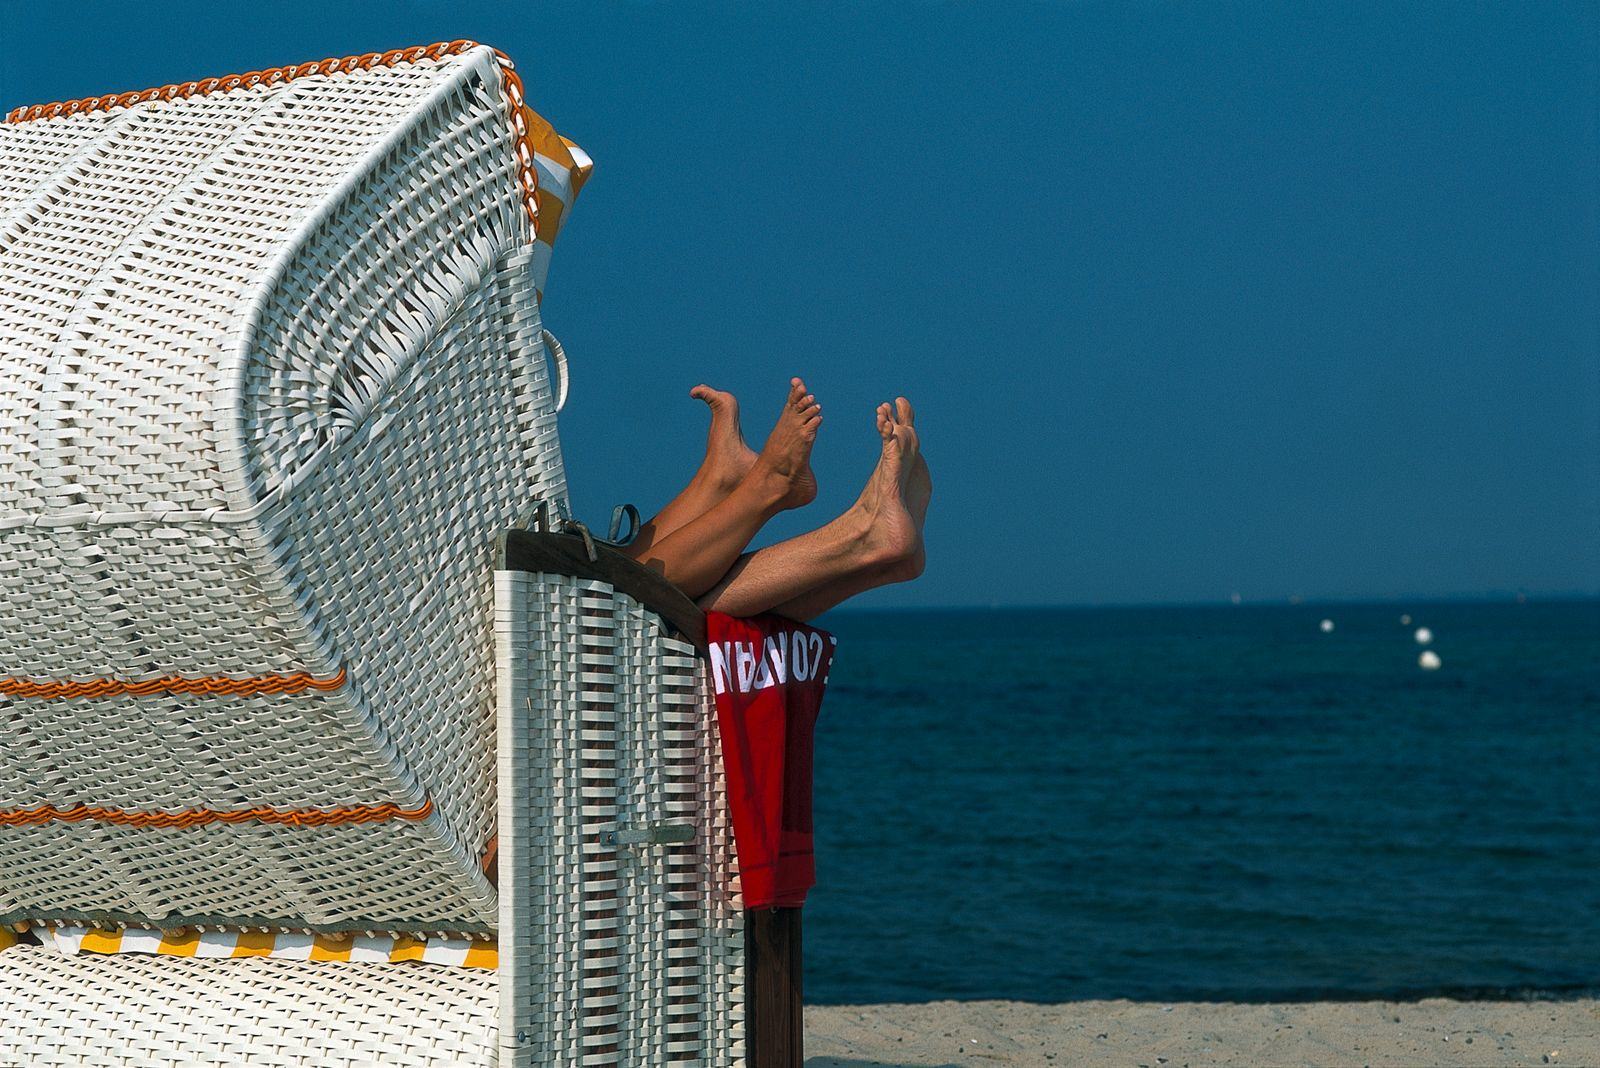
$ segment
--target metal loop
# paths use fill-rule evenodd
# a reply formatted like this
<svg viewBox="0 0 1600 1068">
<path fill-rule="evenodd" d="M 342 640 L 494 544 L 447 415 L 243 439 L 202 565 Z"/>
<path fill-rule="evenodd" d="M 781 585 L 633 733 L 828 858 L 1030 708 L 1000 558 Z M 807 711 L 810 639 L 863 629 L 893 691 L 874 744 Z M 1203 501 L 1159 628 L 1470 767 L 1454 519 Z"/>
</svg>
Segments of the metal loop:
<svg viewBox="0 0 1600 1068">
<path fill-rule="evenodd" d="M 566 403 L 569 387 L 568 366 L 562 345 L 549 330 L 542 330 L 542 337 L 555 365 L 557 374 L 555 410 L 558 414 Z"/>
<path fill-rule="evenodd" d="M 630 503 L 625 503 L 614 508 L 608 535 L 606 540 L 614 545 L 623 546 L 631 543 L 638 535 L 641 525 L 641 515 L 636 507 Z M 620 536 L 624 518 L 629 522 L 626 536 Z"/>
</svg>

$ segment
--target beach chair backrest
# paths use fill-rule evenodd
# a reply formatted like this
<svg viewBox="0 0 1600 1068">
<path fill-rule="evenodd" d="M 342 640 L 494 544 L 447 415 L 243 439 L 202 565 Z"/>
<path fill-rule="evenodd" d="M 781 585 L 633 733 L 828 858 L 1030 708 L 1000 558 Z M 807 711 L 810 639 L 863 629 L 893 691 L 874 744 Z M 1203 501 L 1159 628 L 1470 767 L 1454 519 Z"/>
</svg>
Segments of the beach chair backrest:
<svg viewBox="0 0 1600 1068">
<path fill-rule="evenodd" d="M 554 423 L 557 391 L 538 306 L 555 229 L 588 169 L 587 159 L 524 106 L 515 72 L 494 50 L 459 42 L 16 111 L 0 129 L 0 627 L 0 919 L 160 925 L 231 923 L 318 929 L 477 932 L 494 928 L 498 899 L 480 864 L 496 827 L 492 538 L 542 501 L 564 515 L 567 491 Z"/>
</svg>

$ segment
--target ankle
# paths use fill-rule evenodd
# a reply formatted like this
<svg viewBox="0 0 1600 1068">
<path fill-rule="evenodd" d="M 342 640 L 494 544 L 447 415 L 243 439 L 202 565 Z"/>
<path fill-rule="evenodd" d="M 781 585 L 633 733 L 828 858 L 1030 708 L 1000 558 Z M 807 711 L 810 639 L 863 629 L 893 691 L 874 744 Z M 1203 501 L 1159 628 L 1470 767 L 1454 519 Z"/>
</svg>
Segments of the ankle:
<svg viewBox="0 0 1600 1068">
<path fill-rule="evenodd" d="M 831 522 L 827 528 L 834 535 L 838 548 L 848 552 L 858 560 L 864 560 L 872 554 L 875 540 L 875 522 L 872 510 L 867 504 L 858 500 Z"/>
<path fill-rule="evenodd" d="M 729 492 L 729 497 L 738 497 L 750 508 L 759 512 L 768 519 L 784 511 L 789 482 L 758 461 L 735 484 Z"/>
<path fill-rule="evenodd" d="M 759 502 L 761 506 L 771 509 L 773 515 L 786 509 L 793 487 L 793 480 L 784 474 L 762 456 L 755 462 L 738 483 L 739 490 L 750 493 L 752 500 Z"/>
<path fill-rule="evenodd" d="M 871 502 L 859 502 L 841 518 L 854 541 L 852 549 L 862 566 L 877 569 L 907 570 L 921 550 L 921 536 L 907 520 L 898 521 L 894 510 L 880 507 Z"/>
<path fill-rule="evenodd" d="M 742 475 L 731 471 L 721 465 L 712 464 L 708 461 L 702 465 L 691 479 L 690 485 L 700 491 L 720 496 L 726 496 L 734 491 L 740 484 L 743 479 Z"/>
</svg>

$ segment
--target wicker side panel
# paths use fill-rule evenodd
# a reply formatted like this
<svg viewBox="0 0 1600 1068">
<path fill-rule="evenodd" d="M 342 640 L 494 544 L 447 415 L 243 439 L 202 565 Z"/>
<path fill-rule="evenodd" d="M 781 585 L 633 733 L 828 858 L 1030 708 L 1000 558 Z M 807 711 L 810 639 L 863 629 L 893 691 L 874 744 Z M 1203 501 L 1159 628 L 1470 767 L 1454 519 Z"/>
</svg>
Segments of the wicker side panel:
<svg viewBox="0 0 1600 1068">
<path fill-rule="evenodd" d="M 0 827 L 0 923 L 31 919 L 170 927 L 194 923 L 258 925 L 293 929 L 481 932 L 494 926 L 494 900 L 482 901 L 476 868 L 464 874 L 439 864 L 447 835 L 435 816 L 420 821 L 398 820 L 317 828 L 251 824 L 174 828 L 143 828 L 95 823 Z"/>
<path fill-rule="evenodd" d="M 5 743 L 5 759 L 0 762 L 0 810 L 28 809 L 45 803 L 64 808 L 75 804 L 142 811 L 252 808 L 319 809 L 407 800 L 406 784 L 394 768 L 372 751 L 371 738 L 352 725 L 337 693 L 303 692 L 272 694 L 128 694 L 76 699 L 0 696 L 0 739 Z"/>
<path fill-rule="evenodd" d="M 17 947 L 0 953 L 0 1064 L 46 1068 L 231 1068 L 243 1064 L 256 1068 L 491 1068 L 494 1064 L 497 993 L 493 972 L 415 964 L 306 962 L 263 958 L 225 960 L 136 955 L 63 955 L 41 947 Z"/>
<path fill-rule="evenodd" d="M 299 635 L 298 608 L 273 579 L 270 560 L 251 528 L 239 523 L 167 523 L 154 520 L 80 526 L 8 526 L 0 518 L 0 617 L 8 624 L 7 641 L 0 645 L 0 675 L 45 680 L 137 679 L 170 675 L 247 677 L 308 671 L 324 676 L 338 670 L 309 658 Z"/>
<path fill-rule="evenodd" d="M 299 482 L 272 522 L 274 553 L 306 605 L 315 640 L 349 671 L 351 702 L 432 800 L 453 836 L 460 863 L 473 863 L 491 835 L 494 815 L 493 606 L 493 535 L 542 498 L 565 510 L 566 488 L 526 251 L 475 265 L 469 287 L 455 293 L 455 308 L 373 402 L 364 424 Z"/>
<path fill-rule="evenodd" d="M 714 780 L 714 729 L 693 648 L 664 636 L 659 621 L 604 584 L 560 576 L 500 572 L 496 575 L 500 710 L 502 1061 L 508 1068 L 552 1064 L 642 1067 L 675 1064 L 730 1066 L 743 1064 L 743 925 L 727 893 L 731 837 Z M 669 845 L 607 845 L 601 835 L 686 824 L 696 829 L 691 841 Z"/>
<path fill-rule="evenodd" d="M 273 558 L 305 615 L 314 645 L 349 672 L 353 705 L 402 759 L 453 835 L 459 859 L 470 864 L 491 836 L 495 812 L 491 547 L 495 535 L 541 499 L 564 512 L 566 489 L 527 233 L 497 64 L 480 48 L 450 85 L 296 248 L 260 310 L 241 377 L 240 428 L 246 448 L 243 476 L 256 496 L 275 502 L 262 524 Z"/>
</svg>

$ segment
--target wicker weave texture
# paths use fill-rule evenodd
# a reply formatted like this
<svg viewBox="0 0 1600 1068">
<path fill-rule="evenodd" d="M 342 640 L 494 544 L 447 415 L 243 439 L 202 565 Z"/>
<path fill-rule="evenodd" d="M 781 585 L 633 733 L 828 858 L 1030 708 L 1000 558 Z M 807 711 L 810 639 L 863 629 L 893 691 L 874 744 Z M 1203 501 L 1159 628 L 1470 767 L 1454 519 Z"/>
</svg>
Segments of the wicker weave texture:
<svg viewBox="0 0 1600 1068">
<path fill-rule="evenodd" d="M 495 820 L 491 536 L 541 499 L 565 511 L 566 493 L 537 301 L 544 265 L 523 210 L 501 69 L 488 48 L 460 54 L 0 127 L 0 615 L 7 623 L 0 678 L 67 680 L 348 675 L 338 690 L 222 697 L 164 694 L 68 700 L 0 695 L 0 808 L 95 806 L 150 811 L 434 805 L 427 819 L 347 827 L 232 827 L 178 832 L 80 823 L 0 828 L 0 911 L 67 919 L 115 913 L 169 925 L 185 916 L 217 915 L 310 925 L 369 923 L 401 929 L 481 928 L 496 921 L 496 896 L 477 866 Z"/>
<path fill-rule="evenodd" d="M 40 1068 L 235 1068 L 487 1068 L 495 1064 L 496 988 L 494 973 L 421 964 L 319 963 L 263 958 L 228 960 L 147 956 L 64 955 L 42 947 L 15 947 L 0 955 L 0 1065 Z"/>
<path fill-rule="evenodd" d="M 665 635 L 660 619 L 602 583 L 554 575 L 496 574 L 501 738 L 501 902 L 502 1064 L 510 1068 L 550 1065 L 651 1066 L 684 1063 L 728 1068 L 743 1064 L 743 918 L 728 890 L 732 851 L 708 689 L 692 646 Z M 678 844 L 607 845 L 602 834 L 668 827 L 691 826 L 693 837 Z"/>
</svg>

